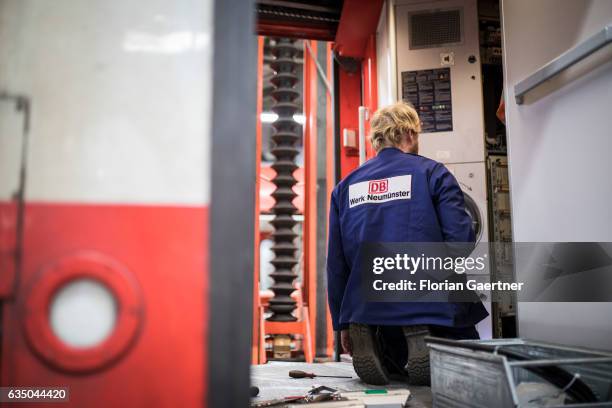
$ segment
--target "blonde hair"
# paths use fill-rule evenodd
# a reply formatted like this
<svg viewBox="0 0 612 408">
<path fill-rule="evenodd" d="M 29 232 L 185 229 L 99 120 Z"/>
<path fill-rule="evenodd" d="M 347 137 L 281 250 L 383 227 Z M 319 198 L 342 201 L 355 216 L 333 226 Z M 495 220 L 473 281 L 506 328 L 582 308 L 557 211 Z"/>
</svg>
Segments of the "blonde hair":
<svg viewBox="0 0 612 408">
<path fill-rule="evenodd" d="M 411 105 L 405 102 L 399 102 L 380 109 L 374 113 L 370 123 L 371 130 L 370 141 L 376 153 L 385 147 L 392 147 L 400 145 L 404 136 L 410 132 L 418 134 L 421 130 L 420 120 L 416 111 Z"/>
</svg>

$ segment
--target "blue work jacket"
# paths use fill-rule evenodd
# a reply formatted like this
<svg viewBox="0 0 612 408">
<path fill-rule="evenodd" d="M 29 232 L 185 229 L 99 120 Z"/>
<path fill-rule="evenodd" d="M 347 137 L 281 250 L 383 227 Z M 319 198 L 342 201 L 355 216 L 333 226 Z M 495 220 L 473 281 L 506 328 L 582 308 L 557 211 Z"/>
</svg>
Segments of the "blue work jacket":
<svg viewBox="0 0 612 408">
<path fill-rule="evenodd" d="M 466 213 L 463 193 L 456 180 L 444 165 L 433 160 L 414 154 L 405 153 L 395 148 L 385 148 L 341 181 L 332 192 L 330 207 L 327 271 L 329 303 L 334 330 L 346 329 L 349 323 L 362 323 L 376 325 L 412 325 L 423 324 L 453 327 L 470 327 L 489 315 L 481 302 L 472 303 L 426 302 L 368 302 L 363 298 L 360 286 L 358 255 L 360 244 L 367 242 L 475 242 L 471 217 Z"/>
</svg>

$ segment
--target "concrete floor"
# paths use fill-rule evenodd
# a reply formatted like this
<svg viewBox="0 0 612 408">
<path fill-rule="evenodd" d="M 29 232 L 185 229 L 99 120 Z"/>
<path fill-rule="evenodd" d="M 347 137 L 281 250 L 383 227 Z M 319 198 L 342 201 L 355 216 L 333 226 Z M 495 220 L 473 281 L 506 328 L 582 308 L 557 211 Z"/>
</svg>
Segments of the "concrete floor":
<svg viewBox="0 0 612 408">
<path fill-rule="evenodd" d="M 430 387 L 409 386 L 401 382 L 393 382 L 386 386 L 373 386 L 363 383 L 357 376 L 350 362 L 335 362 L 316 364 L 285 362 L 270 362 L 264 365 L 255 365 L 251 367 L 251 374 L 252 384 L 260 388 L 260 394 L 253 401 L 260 401 L 290 396 L 302 395 L 306 393 L 314 386 L 323 385 L 345 391 L 355 391 L 367 389 L 385 389 L 408 388 L 411 392 L 412 396 L 407 406 L 413 408 L 428 408 L 432 407 Z M 315 378 L 293 379 L 288 376 L 289 370 L 300 370 L 322 375 L 328 375 L 351 376 L 351 379 L 323 378 L 325 377 Z"/>
</svg>

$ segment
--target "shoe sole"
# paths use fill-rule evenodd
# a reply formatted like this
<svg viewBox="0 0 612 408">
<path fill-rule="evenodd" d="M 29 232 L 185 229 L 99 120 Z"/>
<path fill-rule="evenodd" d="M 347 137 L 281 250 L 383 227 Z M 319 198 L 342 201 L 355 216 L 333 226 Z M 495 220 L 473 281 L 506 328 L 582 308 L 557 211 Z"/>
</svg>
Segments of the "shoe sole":
<svg viewBox="0 0 612 408">
<path fill-rule="evenodd" d="M 430 370 L 429 351 L 423 338 L 430 335 L 429 327 L 422 325 L 416 326 L 404 326 L 402 329 L 407 342 L 408 352 L 408 360 L 405 369 L 408 374 L 408 383 L 414 385 L 430 385 Z"/>
<path fill-rule="evenodd" d="M 385 385 L 389 383 L 389 376 L 382 364 L 373 334 L 368 325 L 362 324 L 350 324 L 349 332 L 353 355 L 353 366 L 357 374 L 365 383 L 373 385 Z"/>
</svg>

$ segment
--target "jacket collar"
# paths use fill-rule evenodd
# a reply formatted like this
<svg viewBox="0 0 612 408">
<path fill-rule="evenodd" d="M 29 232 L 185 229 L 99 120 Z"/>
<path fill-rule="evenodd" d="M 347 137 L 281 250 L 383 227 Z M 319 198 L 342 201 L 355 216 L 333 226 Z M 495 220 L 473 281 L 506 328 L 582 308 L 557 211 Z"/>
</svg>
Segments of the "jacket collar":
<svg viewBox="0 0 612 408">
<path fill-rule="evenodd" d="M 419 154 L 411 153 L 406 153 L 399 149 L 395 147 L 386 147 L 379 151 L 377 155 L 383 157 L 400 154 L 408 155 L 413 156 L 420 156 Z"/>
<path fill-rule="evenodd" d="M 399 154 L 403 154 L 403 152 L 399 149 L 395 147 L 386 147 L 384 148 L 378 152 L 377 156 L 379 156 L 383 157 L 389 155 Z"/>
</svg>

